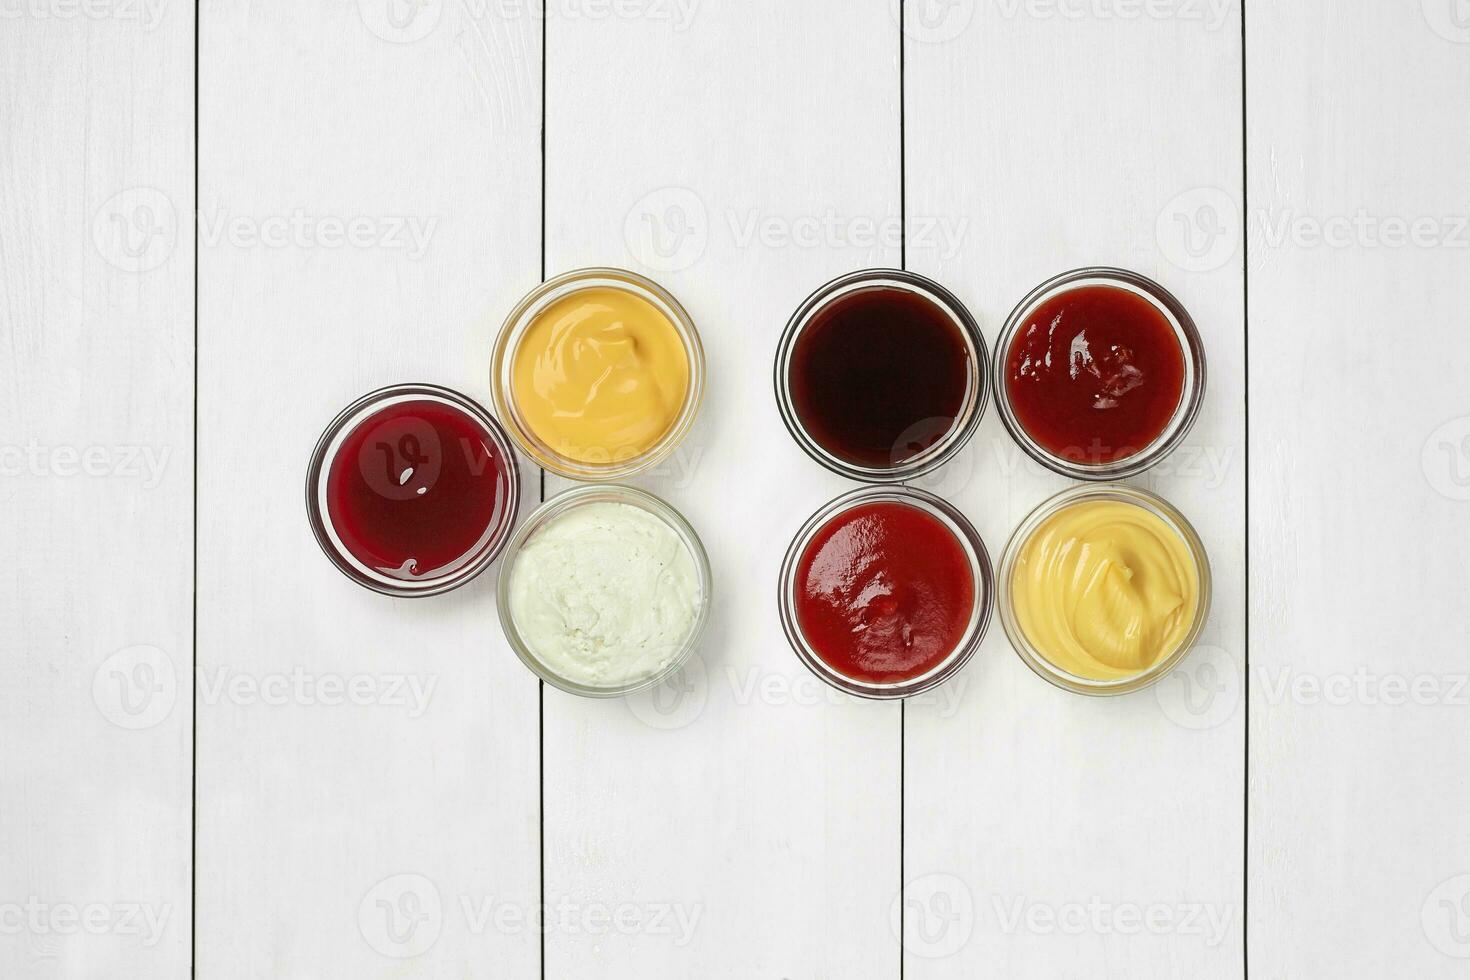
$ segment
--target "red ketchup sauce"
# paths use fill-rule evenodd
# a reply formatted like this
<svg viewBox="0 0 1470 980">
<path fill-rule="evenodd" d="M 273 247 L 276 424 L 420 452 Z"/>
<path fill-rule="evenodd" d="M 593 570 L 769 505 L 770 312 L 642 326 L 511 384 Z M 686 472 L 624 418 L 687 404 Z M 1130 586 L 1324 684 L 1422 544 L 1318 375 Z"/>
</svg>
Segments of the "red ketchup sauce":
<svg viewBox="0 0 1470 980">
<path fill-rule="evenodd" d="M 348 434 L 329 464 L 326 498 L 329 519 L 346 549 L 363 564 L 395 579 L 419 579 L 453 571 L 473 557 L 483 543 L 505 526 L 513 471 L 482 424 L 456 407 L 424 399 L 391 405 L 367 417 Z"/>
<path fill-rule="evenodd" d="M 795 611 L 800 630 L 815 653 L 835 672 L 866 683 L 895 683 L 918 677 L 939 665 L 958 647 L 966 633 L 976 601 L 976 589 L 968 554 L 957 537 L 940 519 L 919 508 L 896 502 L 867 503 L 840 513 L 818 530 L 801 555 L 795 578 Z"/>
<path fill-rule="evenodd" d="M 1067 290 L 1043 302 L 1019 327 L 1005 355 L 1007 393 L 1017 421 L 1038 444 L 1056 456 L 1083 463 L 1104 464 L 1124 459 L 1146 448 L 1165 431 L 1182 398 L 1186 366 L 1183 351 L 1170 320 L 1148 300 L 1126 289 L 1094 284 Z"/>
<path fill-rule="evenodd" d="M 894 287 L 872 286 L 845 293 L 814 312 L 792 346 L 789 381 L 794 410 L 810 437 L 830 454 L 846 462 L 869 468 L 888 469 L 916 456 L 948 435 L 965 404 L 971 371 L 969 352 L 960 329 L 944 309 L 923 295 Z"/>
</svg>

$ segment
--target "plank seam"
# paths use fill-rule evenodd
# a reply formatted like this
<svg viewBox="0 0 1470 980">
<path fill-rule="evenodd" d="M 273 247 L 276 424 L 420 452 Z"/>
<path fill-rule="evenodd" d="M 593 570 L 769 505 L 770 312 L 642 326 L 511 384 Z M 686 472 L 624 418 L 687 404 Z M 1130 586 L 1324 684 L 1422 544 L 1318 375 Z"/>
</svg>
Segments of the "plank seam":
<svg viewBox="0 0 1470 980">
<path fill-rule="evenodd" d="M 899 124 L 900 268 L 907 270 L 906 173 L 906 148 L 905 21 L 906 1 L 899 0 L 898 10 Z M 904 899 L 906 888 L 906 703 L 900 698 L 899 821 L 900 832 L 898 889 L 899 909 L 898 935 L 899 980 L 905 980 L 905 959 L 903 941 L 907 905 Z"/>
<path fill-rule="evenodd" d="M 1249 226 L 1248 72 L 1246 18 L 1246 0 L 1241 0 L 1241 70 L 1242 202 L 1242 269 L 1244 444 L 1245 472 L 1243 492 L 1245 529 L 1244 542 L 1244 576 L 1245 580 L 1243 646 L 1244 728 L 1243 751 L 1244 756 L 1242 850 L 1242 978 L 1249 980 L 1249 902 L 1250 888 L 1249 867 L 1250 845 L 1250 664 L 1250 526 L 1250 394 L 1249 319 Z"/>
<path fill-rule="evenodd" d="M 197 976 L 197 940 L 198 720 L 197 688 L 198 662 L 198 574 L 199 562 L 198 533 L 199 492 L 199 257 L 197 224 L 199 209 L 199 107 L 200 29 L 201 7 L 196 0 L 193 39 L 193 220 L 189 226 L 193 233 L 193 393 L 192 438 L 191 586 L 190 757 L 190 880 L 189 975 L 192 980 Z"/>
<path fill-rule="evenodd" d="M 547 17 L 541 17 L 540 164 L 540 280 L 545 283 L 547 275 L 547 246 L 546 223 L 547 203 L 546 180 L 547 76 Z M 545 681 L 538 678 L 538 887 L 543 919 L 546 907 L 545 838 L 545 760 L 544 715 Z M 540 938 L 540 979 L 545 980 L 547 971 L 546 956 L 546 930 L 542 928 Z M 546 499 L 546 470 L 541 466 L 539 474 L 539 500 L 544 503 Z"/>
</svg>

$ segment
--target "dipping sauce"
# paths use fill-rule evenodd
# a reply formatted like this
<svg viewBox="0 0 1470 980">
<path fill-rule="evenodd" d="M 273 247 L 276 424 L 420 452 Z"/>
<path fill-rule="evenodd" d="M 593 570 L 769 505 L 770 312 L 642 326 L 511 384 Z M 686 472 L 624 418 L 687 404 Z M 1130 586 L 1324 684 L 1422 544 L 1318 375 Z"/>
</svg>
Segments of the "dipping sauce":
<svg viewBox="0 0 1470 980">
<path fill-rule="evenodd" d="M 1066 505 L 1042 522 L 1022 545 L 1011 580 L 1011 602 L 1022 632 L 1038 653 L 1055 666 L 1077 677 L 1105 681 L 1134 676 L 1146 671 L 1175 652 L 1190 633 L 1200 609 L 1200 583 L 1195 557 L 1185 539 L 1162 518 L 1140 505 L 1110 500 L 1084 500 Z"/>
<path fill-rule="evenodd" d="M 585 464 L 600 464 L 637 458 L 656 446 L 679 420 L 690 390 L 690 357 L 680 333 L 668 316 L 650 301 L 631 291 L 611 286 L 587 286 L 562 296 L 535 315 L 513 351 L 510 384 L 517 411 L 533 435 L 558 455 Z"/>
<path fill-rule="evenodd" d="M 913 290 L 884 285 L 862 287 L 838 295 L 815 310 L 796 336 L 791 349 L 787 382 L 795 415 L 812 440 L 831 455 L 847 463 L 871 469 L 890 469 L 923 453 L 951 434 L 965 409 L 978 369 L 964 333 L 951 315 L 934 300 Z"/>
<path fill-rule="evenodd" d="M 801 632 L 816 655 L 835 672 L 864 683 L 887 684 L 914 679 L 934 669 L 959 648 L 969 630 L 977 603 L 976 585 L 967 551 L 954 532 L 942 520 L 917 506 L 897 502 L 881 501 L 860 504 L 838 513 L 815 533 L 800 555 L 795 574 L 795 616 Z"/>
<path fill-rule="evenodd" d="M 509 563 L 508 608 L 517 635 L 537 664 L 557 678 L 584 688 L 614 690 L 636 685 L 665 671 L 685 649 L 706 601 L 694 556 L 673 527 L 643 507 L 612 500 L 591 500 L 555 514 L 527 538 Z"/>
<path fill-rule="evenodd" d="M 481 421 L 453 405 L 430 399 L 392 403 L 363 418 L 348 432 L 327 464 L 325 499 L 327 517 L 342 545 L 359 563 L 388 578 L 410 581 L 447 576 L 482 557 L 492 539 L 505 537 L 514 519 L 516 471 L 502 444 Z"/>
<path fill-rule="evenodd" d="M 1166 431 L 1183 397 L 1186 368 L 1184 352 L 1171 321 L 1151 301 L 1129 290 L 1109 285 L 1089 285 L 1068 289 L 1044 301 L 1019 325 L 1005 354 L 1007 395 L 1016 420 L 1036 443 L 1055 456 L 1081 463 L 1106 464 L 1129 458 L 1146 448 Z"/>
</svg>

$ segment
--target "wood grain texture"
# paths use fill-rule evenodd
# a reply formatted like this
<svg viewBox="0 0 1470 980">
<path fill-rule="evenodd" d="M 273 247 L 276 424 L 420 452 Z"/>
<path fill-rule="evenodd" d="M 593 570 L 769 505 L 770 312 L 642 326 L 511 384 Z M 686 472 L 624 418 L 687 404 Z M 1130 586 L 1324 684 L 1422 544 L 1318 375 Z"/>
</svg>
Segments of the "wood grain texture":
<svg viewBox="0 0 1470 980">
<path fill-rule="evenodd" d="M 539 32 L 533 19 L 445 5 L 275 3 L 206 3 L 201 21 L 200 499 L 199 654 L 199 968 L 201 977 L 536 976 L 539 939 L 528 923 L 538 898 L 537 686 L 505 644 L 496 618 L 493 573 L 445 596 L 397 601 L 361 590 L 338 573 L 315 546 L 302 504 L 302 474 L 318 434 L 342 407 L 365 391 L 402 380 L 442 383 L 487 401 L 489 349 L 498 321 L 539 266 Z"/>
<path fill-rule="evenodd" d="M 1240 977 L 1242 966 L 1244 712 L 1241 705 L 1244 591 L 1243 285 L 1239 250 L 1199 251 L 1203 241 L 1183 238 L 1198 208 L 1238 198 L 1241 185 L 1240 21 L 1237 6 L 1169 5 L 1065 5 L 991 3 L 942 7 L 909 5 L 906 55 L 909 268 L 947 282 L 970 306 L 992 344 L 1012 307 L 1032 286 L 1057 273 L 1087 265 L 1121 265 L 1156 279 L 1176 294 L 1197 320 L 1208 352 L 1209 382 L 1203 413 L 1186 447 L 1138 482 L 1172 500 L 1195 524 L 1213 562 L 1215 603 L 1199 649 L 1155 689 L 1112 699 L 1088 699 L 1054 689 L 1025 668 L 997 623 L 945 703 L 908 708 L 906 747 L 906 975 L 910 977 L 1031 976 L 1141 976 Z M 970 452 L 929 482 L 966 509 L 998 561 L 1009 535 L 1026 513 L 1069 483 L 1032 465 L 1006 435 L 992 407 Z"/>
<path fill-rule="evenodd" d="M 688 21 L 663 19 L 668 4 L 630 5 L 638 15 L 548 22 L 547 192 L 549 274 L 596 263 L 626 266 L 655 277 L 680 298 L 701 330 L 709 365 L 709 393 L 699 423 L 671 464 L 638 483 L 664 495 L 694 523 L 711 555 L 717 591 L 710 634 L 696 663 L 673 686 L 626 702 L 590 703 L 547 689 L 545 709 L 547 903 L 628 908 L 629 934 L 560 928 L 547 937 L 547 976 L 892 977 L 898 970 L 897 943 L 888 923 L 899 881 L 899 706 L 838 700 L 807 673 L 782 638 L 775 605 L 776 572 L 790 537 L 811 512 L 847 486 L 801 454 L 780 423 L 770 380 L 776 340 L 802 297 L 839 272 L 898 262 L 898 236 L 850 235 L 852 223 L 897 226 L 899 206 L 897 25 L 880 4 L 762 2 L 754 4 L 698 4 Z M 672 918 L 655 926 L 647 909 L 667 906 Z"/>
<path fill-rule="evenodd" d="M 0 555 L 0 862 L 0 976 L 36 978 L 98 976 L 187 977 L 189 957 L 192 367 L 192 13 L 185 5 L 165 12 L 100 5 L 92 17 L 46 6 L 9 9 L 0 25 Z"/>
<path fill-rule="evenodd" d="M 1467 675 L 1457 622 L 1470 524 L 1470 399 L 1457 369 L 1467 361 L 1464 89 L 1470 80 L 1470 18 L 1456 0 L 1393 4 L 1253 3 L 1230 0 L 907 0 L 901 27 L 897 0 L 530 2 L 495 0 L 203 3 L 197 80 L 191 4 L 0 2 L 0 555 L 0 977 L 187 977 L 196 946 L 199 977 L 885 977 L 989 976 L 1241 976 L 1429 977 L 1461 976 L 1470 957 L 1470 849 L 1460 824 Z M 1186 448 L 1141 483 L 1172 499 L 1198 526 L 1214 565 L 1214 608 L 1201 647 L 1155 691 L 1097 702 L 1051 689 L 1016 659 L 999 625 L 957 681 L 904 709 L 832 696 L 790 654 L 773 596 L 782 551 L 806 515 L 849 486 L 804 457 L 779 423 L 769 373 L 777 335 L 799 300 L 834 274 L 900 262 L 906 225 L 908 266 L 955 289 L 993 341 L 1014 302 L 1041 279 L 1081 264 L 1119 264 L 1159 279 L 1194 312 L 1210 355 L 1206 409 Z M 603 704 L 568 697 L 539 687 L 500 636 L 491 573 L 447 597 L 393 601 L 355 588 L 320 555 L 305 521 L 300 477 L 320 429 L 357 394 L 394 381 L 437 381 L 487 402 L 487 354 L 502 317 L 542 273 L 599 263 L 636 269 L 668 285 L 700 325 L 709 358 L 709 400 L 686 446 L 640 484 L 671 500 L 702 532 L 718 583 L 712 630 L 696 664 L 655 694 Z M 1012 527 L 1065 482 L 1024 461 L 991 408 L 970 451 L 922 485 L 959 503 L 999 558 Z M 191 896 L 191 730 L 198 715 L 198 883 Z M 198 487 L 195 503 L 193 292 L 198 237 Z M 547 38 L 545 237 L 541 177 L 542 28 Z M 1249 313 L 1251 457 L 1245 458 L 1245 314 Z M 198 677 L 190 610 L 198 506 Z M 201 107 L 195 210 L 192 97 Z"/>
<path fill-rule="evenodd" d="M 1251 974 L 1464 977 L 1470 946 L 1470 845 L 1464 832 L 1466 679 L 1463 609 L 1470 510 L 1470 399 L 1465 388 L 1470 255 L 1464 168 L 1470 149 L 1462 96 L 1470 79 L 1470 28 L 1463 5 L 1434 2 L 1358 6 L 1314 2 L 1250 6 L 1248 16 L 1252 502 Z"/>
</svg>

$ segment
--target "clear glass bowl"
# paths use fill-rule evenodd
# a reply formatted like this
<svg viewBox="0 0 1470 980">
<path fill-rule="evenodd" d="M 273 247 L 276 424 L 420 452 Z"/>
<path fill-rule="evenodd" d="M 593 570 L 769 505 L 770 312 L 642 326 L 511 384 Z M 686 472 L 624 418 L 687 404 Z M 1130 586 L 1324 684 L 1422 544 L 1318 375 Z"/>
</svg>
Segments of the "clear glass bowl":
<svg viewBox="0 0 1470 980">
<path fill-rule="evenodd" d="M 1206 370 L 1203 343 L 1193 319 L 1176 298 L 1159 284 L 1139 274 L 1118 268 L 1092 267 L 1065 272 L 1037 286 L 1014 309 L 1004 324 L 997 346 L 992 381 L 1001 418 L 1011 436 L 1031 458 L 1059 474 L 1076 479 L 1094 481 L 1116 480 L 1139 474 L 1169 455 L 1186 438 L 1200 411 L 1205 388 Z M 1164 430 L 1151 442 L 1133 454 L 1112 462 L 1090 463 L 1058 455 L 1035 441 L 1021 424 L 1014 411 L 1006 379 L 1009 348 L 1018 331 L 1038 307 L 1061 293 L 1085 286 L 1108 286 L 1123 289 L 1148 300 L 1168 321 L 1173 328 L 1183 354 L 1185 371 L 1181 399 Z"/>
<path fill-rule="evenodd" d="M 583 697 L 604 698 L 624 696 L 653 686 L 679 669 L 697 647 L 708 623 L 713 591 L 713 579 L 708 556 L 697 534 L 685 518 L 665 501 L 645 491 L 618 485 L 587 485 L 568 490 L 543 503 L 527 517 L 507 546 L 506 556 L 497 585 L 498 612 L 504 634 L 521 661 L 534 673 L 560 690 Z M 698 575 L 702 599 L 688 636 L 674 657 L 657 672 L 620 686 L 592 687 L 562 676 L 540 658 L 519 630 L 510 608 L 510 592 L 520 551 L 533 536 L 550 522 L 573 508 L 596 502 L 614 502 L 634 506 L 661 520 L 676 533 L 692 557 Z"/>
<path fill-rule="evenodd" d="M 519 508 L 520 480 L 515 452 L 499 423 L 482 406 L 454 390 L 431 384 L 399 384 L 375 390 L 350 403 L 325 429 L 314 449 L 306 476 L 306 503 L 309 521 L 318 544 L 341 572 L 364 587 L 386 595 L 409 597 L 437 595 L 452 590 L 474 578 L 498 557 L 514 527 Z M 442 573 L 411 580 L 390 577 L 365 564 L 349 551 L 332 522 L 327 502 L 327 484 L 332 464 L 344 441 L 361 422 L 391 405 L 419 401 L 437 402 L 461 410 L 485 430 L 508 469 L 506 495 L 497 523 L 488 528 L 474 549 Z"/>
<path fill-rule="evenodd" d="M 1171 671 L 1182 661 L 1199 637 L 1209 613 L 1212 592 L 1210 568 L 1204 546 L 1192 525 L 1175 507 L 1157 495 L 1139 488 L 1119 484 L 1075 486 L 1052 497 L 1033 510 L 1020 524 L 1007 543 L 999 569 L 999 600 L 1002 624 L 1011 644 L 1023 662 L 1042 678 L 1059 687 L 1079 694 L 1104 696 L 1131 693 L 1151 686 Z M 1068 506 L 1092 500 L 1121 502 L 1147 510 L 1165 522 L 1182 538 L 1195 562 L 1199 585 L 1199 598 L 1192 626 L 1177 648 L 1161 658 L 1150 668 L 1132 676 L 1108 680 L 1100 680 L 1078 676 L 1055 666 L 1025 635 L 1014 609 L 1013 580 L 1020 553 L 1031 536 L 1045 521 Z"/>
<path fill-rule="evenodd" d="M 546 281 L 524 297 L 507 318 L 497 338 L 491 359 L 490 382 L 495 410 L 521 449 L 542 468 L 567 478 L 582 481 L 620 480 L 653 466 L 668 456 L 692 428 L 702 401 L 706 379 L 704 352 L 695 325 L 680 303 L 665 289 L 648 278 L 626 270 L 599 267 L 575 270 Z M 664 314 L 680 336 L 689 362 L 689 385 L 684 402 L 673 424 L 656 443 L 638 455 L 610 454 L 607 460 L 593 462 L 571 458 L 554 450 L 534 432 L 516 406 L 511 376 L 516 350 L 534 319 L 550 305 L 575 292 L 600 286 L 621 289 L 639 296 Z"/>
<path fill-rule="evenodd" d="M 818 510 L 799 530 L 787 550 L 780 572 L 779 611 L 785 633 L 797 657 L 819 678 L 839 691 L 865 698 L 883 700 L 912 697 L 938 686 L 963 669 L 985 636 L 994 605 L 995 586 L 988 551 L 975 529 L 959 510 L 941 498 L 917 488 L 897 486 L 865 486 L 839 496 Z M 845 676 L 828 665 L 814 650 L 802 632 L 795 610 L 797 565 L 813 537 L 834 518 L 858 506 L 880 502 L 892 502 L 917 507 L 940 521 L 953 533 L 968 557 L 975 587 L 975 601 L 962 639 L 946 658 L 929 671 L 914 678 L 887 684 L 870 683 Z"/>
<path fill-rule="evenodd" d="M 826 283 L 804 300 L 791 317 L 780 340 L 774 364 L 774 381 L 779 411 L 789 432 L 807 454 L 830 470 L 851 479 L 871 483 L 898 483 L 929 473 L 955 456 L 971 438 L 983 415 L 987 400 L 988 352 L 977 323 L 958 298 L 937 282 L 910 272 L 893 269 L 869 269 L 846 274 Z M 792 394 L 790 376 L 791 360 L 797 339 L 818 311 L 849 292 L 877 286 L 903 290 L 922 296 L 949 315 L 964 341 L 970 361 L 970 381 L 962 409 L 945 435 L 922 452 L 886 468 L 865 467 L 839 457 L 828 451 L 809 433 L 798 415 Z"/>
</svg>

